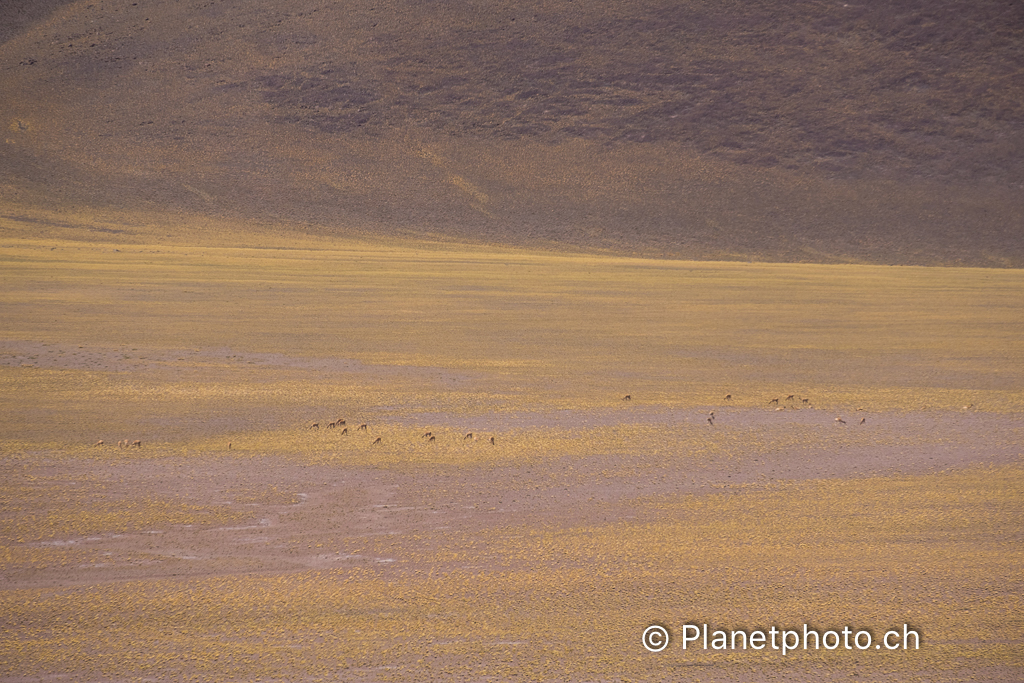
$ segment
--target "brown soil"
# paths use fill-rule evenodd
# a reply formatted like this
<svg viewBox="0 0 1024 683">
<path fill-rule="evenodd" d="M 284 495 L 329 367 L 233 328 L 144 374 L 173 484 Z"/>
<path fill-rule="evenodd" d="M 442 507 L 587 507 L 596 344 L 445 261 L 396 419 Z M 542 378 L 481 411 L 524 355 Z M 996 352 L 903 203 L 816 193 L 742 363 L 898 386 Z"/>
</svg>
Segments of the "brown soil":
<svg viewBox="0 0 1024 683">
<path fill-rule="evenodd" d="M 227 442 L 254 426 L 244 419 L 224 415 L 204 423 L 165 425 L 178 439 L 211 438 L 224 443 L 200 449 L 145 441 L 141 449 L 122 449 L 111 443 L 85 448 L 19 450 L 4 455 L 3 474 L 19 518 L 74 517 L 107 504 L 129 511 L 145 500 L 170 501 L 171 508 L 195 511 L 189 523 L 151 523 L 77 534 L 60 533 L 7 543 L 16 553 L 5 564 L 0 586 L 8 595 L 33 595 L 42 601 L 80 594 L 85 599 L 121 585 L 127 590 L 209 590 L 209 580 L 305 582 L 316 576 L 371 576 L 383 586 L 419 586 L 424 577 L 479 577 L 610 570 L 565 552 L 535 558 L 512 553 L 519 538 L 566 532 L 587 536 L 613 529 L 643 529 L 678 518 L 663 506 L 710 496 L 743 499 L 759 492 L 782 491 L 799 482 L 836 482 L 953 472 L 1021 463 L 1019 417 L 974 410 L 901 412 L 848 411 L 838 423 L 834 412 L 784 400 L 782 410 L 721 405 L 679 409 L 622 402 L 615 407 L 524 412 L 503 417 L 414 412 L 374 426 L 375 433 L 416 434 L 387 447 L 404 455 L 399 459 L 346 461 L 343 455 L 311 459 L 296 453 L 268 453 L 252 447 L 231 449 Z M 644 443 L 559 457 L 488 458 L 491 433 L 506 446 L 538 430 L 555 429 L 569 435 L 602 428 L 612 434 L 639 426 L 681 434 L 761 435 L 761 446 L 743 446 L 688 459 Z M 115 349 L 7 341 L 0 356 L 7 367 L 177 374 L 176 364 L 216 367 L 224 358 L 222 350 L 147 352 L 134 359 Z M 388 665 L 349 665 L 327 680 L 377 681 L 382 670 L 409 681 L 428 651 L 434 673 L 448 680 L 472 680 L 475 675 L 461 669 L 481 654 L 439 656 L 448 641 L 395 643 L 388 656 L 375 645 L 367 662 L 386 656 Z M 652 658 L 646 678 L 654 681 L 680 666 L 699 668 L 701 680 L 820 680 L 821 664 L 808 663 L 778 670 L 751 655 L 746 664 Z M 426 370 L 365 366 L 354 362 L 291 358 L 275 354 L 247 354 L 245 360 L 276 368 L 363 373 L 382 381 L 410 380 Z M 1016 681 L 1020 669 L 931 658 L 927 664 L 906 664 L 894 678 L 923 675 L 930 680 L 962 680 L 983 672 L 988 681 Z M 853 681 L 869 670 L 873 679 L 886 680 L 884 668 L 837 658 L 832 679 Z M 526 631 L 494 646 L 535 658 L 538 635 Z M 66 673 L 109 680 L 87 668 L 66 664 L 38 671 L 43 680 L 58 680 Z M 461 447 L 485 454 L 468 462 L 446 464 L 430 455 Z M 479 608 L 517 609 L 517 595 L 498 593 L 480 597 Z M 875 577 L 870 591 L 902 591 L 905 579 Z M 827 434 L 811 449 L 799 439 L 786 446 L 786 433 Z M 239 672 L 220 664 L 206 673 L 221 680 L 237 680 Z M 322 438 L 324 434 L 297 429 L 295 443 Z M 560 659 L 566 667 L 592 660 L 568 653 Z M 417 435 L 430 428 L 441 438 L 430 444 Z M 55 619 L 77 618 L 71 608 L 62 608 Z M 953 646 L 971 647 L 971 634 L 964 634 Z M 1009 584 L 997 592 L 1008 599 L 1015 588 Z M 292 678 L 307 669 L 296 667 L 281 675 Z M 213 627 L 237 634 L 240 624 Z M 140 619 L 155 607 L 137 607 Z M 194 671 L 181 663 L 173 671 Z"/>
<path fill-rule="evenodd" d="M 385 7 L 366 1 L 326 6 L 318 1 L 196 4 L 185 11 L 169 0 L 145 3 L 5 3 L 0 14 L 0 124 L 5 130 L 0 158 L 0 213 L 39 235 L 64 226 L 84 234 L 97 227 L 79 215 L 94 209 L 116 215 L 103 230 L 132 235 L 160 216 L 177 216 L 165 229 L 173 235 L 212 216 L 330 236 L 422 236 L 467 241 L 702 259 L 1021 267 L 1024 262 L 1021 215 L 1024 12 L 1009 0 L 845 4 L 749 2 L 726 10 L 713 3 L 652 0 L 621 6 L 499 2 L 482 11 L 411 2 Z M 56 213 L 41 224 L 31 213 L 39 208 Z"/>
<path fill-rule="evenodd" d="M 897 426 L 910 437 L 940 431 L 977 438 L 973 447 L 850 448 L 807 453 L 768 452 L 710 460 L 683 471 L 638 452 L 538 461 L 526 465 L 430 466 L 395 469 L 341 465 L 294 465 L 271 456 L 240 459 L 226 453 L 190 453 L 188 457 L 107 463 L 101 458 L 51 460 L 41 452 L 7 471 L 8 476 L 58 478 L 69 487 L 94 487 L 113 500 L 153 495 L 179 497 L 201 506 L 229 503 L 250 516 L 245 523 L 221 527 L 171 528 L 42 542 L 127 557 L 144 552 L 159 559 L 136 564 L 116 562 L 81 568 L 8 569 L 3 580 L 5 589 L 97 583 L 115 580 L 143 580 L 175 576 L 190 577 L 258 571 L 275 572 L 314 568 L 380 564 L 385 572 L 403 573 L 423 569 L 402 556 L 420 534 L 443 528 L 461 534 L 514 526 L 536 527 L 608 524 L 627 519 L 643 522 L 638 502 L 653 496 L 748 490 L 748 486 L 815 479 L 925 473 L 982 464 L 1020 463 L 1020 449 L 1007 440 L 1020 429 L 1017 418 L 976 414 L 868 415 L 869 424 L 836 429 L 876 429 Z M 292 551 L 295 542 L 317 538 L 324 520 L 344 529 L 347 543 L 368 536 L 386 535 L 391 550 L 387 558 Z M 296 498 L 279 505 L 232 502 L 232 491 L 256 491 L 271 486 Z M 742 411 L 721 416 L 720 423 L 752 429 L 779 420 L 779 416 L 758 411 Z M 598 423 L 616 424 L 604 416 L 576 414 L 536 417 L 535 424 L 556 424 L 569 428 Z M 784 419 L 805 424 L 831 422 L 832 416 L 807 411 Z M 686 415 L 674 419 L 701 422 L 701 415 Z M 433 566 L 436 571 L 450 571 L 459 567 Z M 302 512 L 317 509 L 316 520 Z"/>
</svg>

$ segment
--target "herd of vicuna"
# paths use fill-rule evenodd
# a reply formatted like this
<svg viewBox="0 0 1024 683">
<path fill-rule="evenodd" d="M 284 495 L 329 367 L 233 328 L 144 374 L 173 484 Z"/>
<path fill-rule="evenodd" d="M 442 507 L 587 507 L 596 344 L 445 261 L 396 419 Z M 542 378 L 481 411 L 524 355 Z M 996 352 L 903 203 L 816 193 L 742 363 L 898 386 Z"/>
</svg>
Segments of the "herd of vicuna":
<svg viewBox="0 0 1024 683">
<path fill-rule="evenodd" d="M 785 410 L 785 406 L 780 405 L 780 401 L 792 402 L 799 399 L 801 403 L 810 407 L 808 398 L 801 398 L 791 393 L 783 399 L 779 397 L 774 397 L 768 401 L 768 406 L 775 405 L 777 411 Z M 327 429 L 340 429 L 340 435 L 344 436 L 350 434 L 345 419 L 339 419 L 325 424 Z M 117 441 L 118 448 L 142 448 L 141 440 L 130 441 L 126 439 Z M 430 443 L 436 442 L 436 437 L 430 430 L 420 437 Z M 706 420 L 709 426 L 715 426 L 715 410 L 710 411 Z M 307 424 L 307 429 L 320 429 L 320 421 L 314 421 Z M 479 438 L 470 431 L 461 440 L 476 440 Z M 368 431 L 368 426 L 365 422 L 356 427 L 355 431 Z M 370 445 L 378 445 L 383 443 L 382 437 L 376 437 Z M 846 425 L 846 421 L 841 417 L 835 417 L 835 423 Z M 622 401 L 632 401 L 632 396 L 628 394 L 622 397 Z M 495 437 L 491 436 L 487 439 L 491 445 L 496 445 Z M 974 403 L 963 407 L 964 411 L 974 409 Z M 732 394 L 727 394 L 724 398 L 727 402 L 732 400 Z M 96 442 L 94 446 L 102 446 L 105 442 L 101 440 Z M 862 418 L 858 423 L 862 425 L 866 423 L 866 418 Z M 230 442 L 228 448 L 232 448 Z"/>
</svg>

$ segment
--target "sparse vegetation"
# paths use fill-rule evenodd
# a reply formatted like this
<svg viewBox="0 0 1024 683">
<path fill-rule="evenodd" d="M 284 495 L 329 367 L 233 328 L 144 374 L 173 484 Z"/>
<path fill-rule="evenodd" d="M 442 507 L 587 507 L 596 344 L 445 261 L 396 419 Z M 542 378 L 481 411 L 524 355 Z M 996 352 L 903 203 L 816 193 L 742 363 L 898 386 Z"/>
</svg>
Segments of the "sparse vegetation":
<svg viewBox="0 0 1024 683">
<path fill-rule="evenodd" d="M 307 681 L 901 681 L 1024 681 L 1021 617 L 1024 373 L 1024 6 L 1018 0 L 854 2 L 687 0 L 484 3 L 234 0 L 14 0 L 0 5 L 0 680 Z M 921 633 L 920 650 L 682 651 L 679 629 L 695 622 L 742 629 L 785 627 L 892 629 L 908 624 Z M 654 621 L 674 632 L 670 647 L 656 656 L 643 650 L 639 636 Z"/>
<path fill-rule="evenodd" d="M 1022 480 L 1019 457 L 1024 356 L 1019 271 L 677 262 L 395 242 L 376 246 L 311 239 L 275 249 L 271 233 L 259 248 L 6 239 L 0 250 L 0 409 L 6 417 L 0 440 L 0 568 L 9 583 L 0 594 L 2 675 L 243 679 L 395 679 L 662 679 L 677 667 L 699 665 L 707 677 L 861 675 L 949 680 L 980 669 L 992 680 L 1015 680 L 1024 665 L 1015 646 Z M 668 650 L 661 658 L 640 656 L 639 632 L 652 620 L 679 626 L 705 619 L 745 628 L 775 624 L 859 625 L 881 629 L 910 622 L 925 634 L 920 653 L 792 653 L 786 656 Z M 343 418 L 354 430 L 308 429 Z M 143 440 L 142 449 L 116 448 L 121 439 Z"/>
<path fill-rule="evenodd" d="M 270 0 L 191 5 L 155 0 L 123 7 L 118 2 L 65 5 L 44 20 L 22 2 L 0 8 L 0 28 L 12 34 L 0 46 L 0 125 L 4 130 L 2 214 L 40 231 L 73 224 L 84 209 L 111 213 L 107 237 L 145 229 L 138 212 L 186 217 L 191 224 L 228 216 L 256 226 L 288 223 L 299 234 L 421 237 L 691 259 L 1022 267 L 1022 123 L 1024 119 L 1024 10 L 1013 0 L 859 3 L 646 0 L 629 4 L 545 2 L 438 7 L 433 3 L 294 2 L 285 8 Z M 52 212 L 41 225 L 33 213 Z"/>
</svg>

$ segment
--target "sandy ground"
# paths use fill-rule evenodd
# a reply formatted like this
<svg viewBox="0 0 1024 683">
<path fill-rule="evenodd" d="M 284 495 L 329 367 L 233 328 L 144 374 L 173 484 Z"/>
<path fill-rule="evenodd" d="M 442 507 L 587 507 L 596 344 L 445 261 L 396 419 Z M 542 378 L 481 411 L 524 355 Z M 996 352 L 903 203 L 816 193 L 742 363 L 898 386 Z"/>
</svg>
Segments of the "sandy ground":
<svg viewBox="0 0 1024 683">
<path fill-rule="evenodd" d="M 244 516 L 244 524 L 184 526 L 47 541 L 38 544 L 87 550 L 92 555 L 124 558 L 146 549 L 148 560 L 99 562 L 81 567 L 7 568 L 2 577 L 4 588 L 40 587 L 119 580 L 372 565 L 394 573 L 420 569 L 403 551 L 423 533 L 441 530 L 468 534 L 514 526 L 574 526 L 643 519 L 645 498 L 669 495 L 697 495 L 808 480 L 928 473 L 977 465 L 1001 465 L 1021 462 L 1019 418 L 973 413 L 865 415 L 866 424 L 835 425 L 836 430 L 898 428 L 913 442 L 915 435 L 968 437 L 972 444 L 941 447 L 850 447 L 812 451 L 780 450 L 708 458 L 683 469 L 639 448 L 635 451 L 531 460 L 528 464 L 408 465 L 399 468 L 345 464 L 298 464 L 270 455 L 233 457 L 227 450 L 136 460 L 119 457 L 108 464 L 99 453 L 89 458 L 48 457 L 48 453 L 29 453 L 5 466 L 7 476 L 23 480 L 41 478 L 88 498 L 91 493 L 112 500 L 158 496 L 182 499 L 199 506 L 227 505 Z M 783 417 L 772 411 L 718 409 L 715 428 L 755 430 L 787 424 L 833 425 L 834 417 L 814 410 L 793 411 Z M 369 536 L 387 536 L 388 557 L 310 551 L 295 540 L 319 538 L 318 519 L 328 519 L 350 542 Z M 566 428 L 621 424 L 605 412 L 561 411 L 523 417 L 518 428 L 554 424 Z M 673 422 L 700 424 L 703 414 L 671 414 L 629 411 L 629 422 L 666 426 Z M 244 502 L 246 492 L 263 492 L 269 488 L 279 491 L 281 500 Z M 425 453 L 445 445 L 411 442 L 405 448 Z M 491 448 L 482 438 L 472 447 Z M 452 445 L 461 446 L 458 435 L 450 435 Z M 118 448 L 110 443 L 96 450 Z"/>
<path fill-rule="evenodd" d="M 259 414 L 226 410 L 201 421 L 149 420 L 141 449 L 121 449 L 107 432 L 102 445 L 91 445 L 90 427 L 70 415 L 64 424 L 78 442 L 62 446 L 45 443 L 35 426 L 8 423 L 2 464 L 5 537 L 0 589 L 20 611 L 4 619 L 9 664 L 3 667 L 3 680 L 346 680 L 361 681 L 448 680 L 861 680 L 1020 680 L 1022 665 L 1011 656 L 1000 664 L 939 657 L 915 664 L 880 665 L 852 658 L 787 666 L 751 658 L 725 660 L 645 659 L 637 641 L 643 623 L 619 624 L 631 652 L 615 653 L 615 641 L 594 653 L 538 646 L 543 630 L 507 628 L 493 643 L 466 642 L 475 610 L 488 615 L 497 603 L 506 614 L 535 609 L 504 582 L 523 576 L 556 583 L 567 577 L 622 573 L 622 557 L 596 563 L 560 549 L 541 555 L 520 548 L 522 539 L 611 534 L 615 544 L 666 522 L 706 524 L 729 496 L 775 514 L 755 497 L 820 482 L 893 480 L 1021 465 L 1021 416 L 970 408 L 902 412 L 865 409 L 825 410 L 795 400 L 754 408 L 720 404 L 678 408 L 616 398 L 614 405 L 593 408 L 520 410 L 506 414 L 469 414 L 410 408 L 398 412 L 378 405 L 365 435 L 349 420 L 350 435 L 295 423 L 299 408 L 271 408 Z M 454 609 L 456 626 L 442 639 L 423 626 L 386 630 L 386 645 L 352 646 L 349 659 L 325 656 L 323 668 L 295 661 L 273 668 L 245 668 L 232 661 L 201 667 L 203 647 L 167 636 L 165 669 L 122 658 L 102 666 L 43 655 L 67 647 L 58 635 L 30 654 L 13 645 L 48 613 L 60 623 L 78 613 L 57 603 L 78 598 L 99 600 L 97 613 L 117 613 L 121 589 L 126 603 L 149 595 L 135 611 L 148 614 L 154 595 L 181 585 L 187 592 L 211 589 L 221 581 L 296 583 L 346 577 L 374 582 L 365 592 L 375 599 L 428 589 L 438 577 L 468 577 L 467 592 L 494 590 Z M 180 378 L 222 372 L 225 360 L 271 373 L 321 373 L 391 382 L 473 383 L 474 373 L 370 366 L 348 360 L 298 359 L 276 354 L 235 355 L 228 349 L 145 350 L 8 341 L 0 345 L 0 366 L 25 372 L 67 370 Z M 219 642 L 228 634 L 257 648 L 270 646 L 238 618 L 201 636 Z M 1018 580 L 986 589 L 986 597 L 1013 609 L 1020 596 Z M 658 569 L 645 578 L 623 580 L 622 591 L 678 579 L 674 572 Z M 613 607 L 616 588 L 596 591 L 611 621 L 636 612 Z M 282 451 L 259 447 L 267 427 L 288 429 Z M 702 515 L 672 511 L 671 506 L 707 499 L 711 508 Z M 975 610 L 973 585 L 953 600 L 956 609 Z M 939 647 L 980 646 L 970 633 Z M 899 579 L 883 576 L 870 585 L 896 591 Z M 140 407 L 106 407 L 104 425 L 118 409 L 133 417 Z M 1005 526 L 975 527 L 978 534 L 1007 534 Z M 638 609 L 653 612 L 659 600 L 647 597 Z M 557 614 L 572 614 L 574 602 L 566 597 Z M 696 454 L 687 451 L 702 442 L 716 447 Z M 608 651 L 624 660 L 596 664 Z M 774 571 L 766 566 L 754 580 L 761 583 Z M 165 646 L 140 647 L 148 657 Z M 722 569 L 710 559 L 701 572 Z M 1020 647 L 1013 636 L 1001 645 Z M 748 585 L 742 576 L 729 586 Z"/>
</svg>

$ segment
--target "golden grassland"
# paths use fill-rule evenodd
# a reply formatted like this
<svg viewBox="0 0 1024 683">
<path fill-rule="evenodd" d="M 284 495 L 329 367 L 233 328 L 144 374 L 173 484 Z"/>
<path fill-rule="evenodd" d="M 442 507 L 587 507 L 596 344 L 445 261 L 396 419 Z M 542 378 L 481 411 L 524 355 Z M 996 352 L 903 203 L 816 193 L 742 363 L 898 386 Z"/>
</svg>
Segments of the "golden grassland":
<svg viewBox="0 0 1024 683">
<path fill-rule="evenodd" d="M 400 242 L 377 244 L 306 239 L 233 246 L 230 232 L 197 244 L 80 242 L 0 233 L 0 468 L 0 676 L 222 680 L 749 680 L 868 676 L 877 680 L 1015 680 L 1024 668 L 1020 612 L 1024 476 L 1018 460 L 1024 392 L 1024 273 L 1002 270 L 678 262 Z M 920 651 L 684 651 L 678 641 L 683 624 L 704 622 L 723 628 L 864 628 L 875 637 L 906 623 L 923 634 Z M 656 621 L 671 627 L 676 640 L 663 654 L 648 654 L 638 643 L 643 627 Z M 921 461 L 953 451 L 962 465 L 928 469 Z M 143 440 L 141 450 L 112 445 L 125 438 Z M 350 434 L 325 426 L 343 417 Z M 885 463 L 854 466 L 867 453 Z"/>
<path fill-rule="evenodd" d="M 142 581 L 55 589 L 7 590 L 0 598 L 8 625 L 2 645 L 7 673 L 32 670 L 73 671 L 96 677 L 180 674 L 199 680 L 272 678 L 416 680 L 492 677 L 502 680 L 647 680 L 679 667 L 721 666 L 735 675 L 755 669 L 766 675 L 821 668 L 867 670 L 915 678 L 914 671 L 974 670 L 986 666 L 1021 666 L 1019 585 L 1022 470 L 1017 466 L 973 469 L 923 476 L 811 482 L 749 492 L 641 501 L 638 508 L 652 513 L 647 521 L 557 529 L 505 527 L 464 539 L 436 538 L 409 562 L 420 568 L 398 576 L 371 569 Z M 677 633 L 685 623 L 707 623 L 719 629 L 800 628 L 805 622 L 822 632 L 846 625 L 871 630 L 875 644 L 885 631 L 908 623 L 923 634 L 921 650 L 794 651 L 787 654 L 674 648 L 656 656 L 638 651 L 637 632 L 652 621 L 670 624 Z M 449 569 L 457 562 L 487 563 L 487 570 Z"/>
<path fill-rule="evenodd" d="M 558 395 L 570 393 L 573 406 L 591 392 L 631 393 L 638 400 L 716 402 L 729 392 L 737 405 L 755 405 L 779 392 L 811 394 L 820 387 L 847 393 L 838 400 L 857 402 L 857 392 L 876 392 L 893 409 L 903 400 L 920 407 L 940 397 L 931 392 L 956 390 L 1018 388 L 1015 368 L 1024 365 L 1021 271 L 1005 270 L 687 262 L 457 248 L 424 244 L 381 246 L 313 240 L 291 249 L 63 243 L 8 239 L 2 246 L 6 338 L 116 347 L 128 358 L 145 355 L 132 350 L 206 348 L 358 360 L 368 363 L 479 371 L 529 389 L 558 380 Z"/>
</svg>

